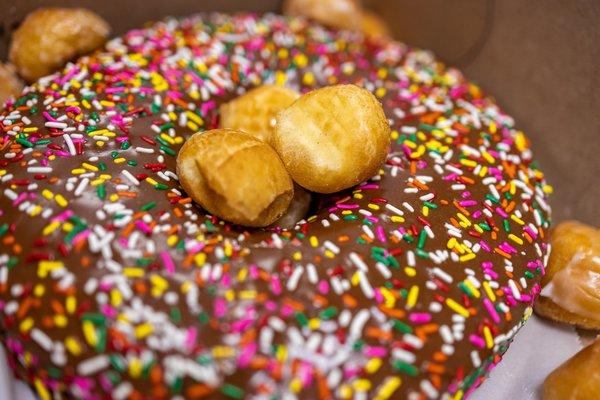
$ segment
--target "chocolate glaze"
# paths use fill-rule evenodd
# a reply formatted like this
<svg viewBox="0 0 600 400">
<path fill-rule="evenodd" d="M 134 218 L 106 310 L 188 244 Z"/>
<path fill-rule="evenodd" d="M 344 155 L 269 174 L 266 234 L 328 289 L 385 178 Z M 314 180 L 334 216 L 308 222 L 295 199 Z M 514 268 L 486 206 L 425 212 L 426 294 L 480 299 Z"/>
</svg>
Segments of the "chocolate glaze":
<svg viewBox="0 0 600 400">
<path fill-rule="evenodd" d="M 296 19 L 291 22 L 280 17 L 204 15 L 177 22 L 173 19 L 109 44 L 107 50 L 87 58 L 27 90 L 22 99 L 38 97 L 37 115 L 23 101 L 8 105 L 4 118 L 19 109 L 39 131 L 31 134 L 58 147 L 38 146 L 21 157 L 5 158 L 10 151 L 21 150 L 5 125 L 0 165 L 11 177 L 0 182 L 0 225 L 9 224 L 0 244 L 6 282 L 0 278 L 0 332 L 16 374 L 41 393 L 62 393 L 69 398 L 111 398 L 123 394 L 133 398 L 191 398 L 205 391 L 210 398 L 233 398 L 229 384 L 243 390 L 243 397 L 270 398 L 343 398 L 348 386 L 357 397 L 374 398 L 390 377 L 401 377 L 402 384 L 394 391 L 394 398 L 439 398 L 467 392 L 503 351 L 536 293 L 546 251 L 543 176 L 531 164 L 529 151 L 522 146 L 510 120 L 455 70 L 447 70 L 429 54 L 389 41 L 364 41 L 359 34 L 331 32 Z M 105 90 L 122 80 L 130 90 L 140 69 L 125 63 L 124 50 L 132 57 L 141 52 L 149 62 L 142 68 L 172 80 L 168 89 L 182 95 L 181 101 L 200 107 L 207 102 L 192 97 L 184 74 L 192 69 L 167 58 L 171 56 L 189 60 L 188 52 L 231 73 L 234 53 L 248 61 L 256 77 L 243 76 L 209 98 L 216 103 L 203 115 L 204 129 L 216 127 L 218 105 L 237 95 L 243 88 L 278 79 L 270 71 L 288 71 L 285 84 L 303 91 L 333 83 L 352 82 L 370 89 L 385 88 L 381 101 L 394 130 L 407 137 L 404 128 L 414 126 L 422 133 L 413 139 L 417 146 L 431 142 L 438 133 L 428 128 L 444 117 L 465 122 L 438 140 L 454 151 L 440 167 L 452 166 L 463 174 L 447 180 L 436 170 L 432 150 L 412 160 L 399 139 L 393 140 L 389 159 L 378 178 L 348 192 L 320 198 L 316 216 L 290 230 L 249 230 L 218 221 L 187 201 L 174 177 L 166 182 L 144 164 L 157 164 L 158 148 L 141 137 L 155 138 L 152 126 L 167 108 L 168 92 L 161 91 L 161 105 L 150 115 L 157 83 L 142 81 L 151 95 L 128 102 L 109 95 Z M 132 121 L 112 130 L 132 145 L 125 150 L 111 137 L 101 149 L 86 133 L 82 153 L 50 160 L 51 172 L 38 180 L 26 169 L 57 151 L 68 151 L 61 129 L 45 128 L 43 101 L 53 96 L 58 117 L 68 115 L 57 83 L 65 76 L 78 74 L 83 68 L 98 74 L 91 88 L 102 99 L 125 103 L 124 109 L 107 105 L 96 111 L 102 128 L 108 126 L 107 110 L 132 117 Z M 475 245 L 481 237 L 490 243 L 490 252 L 481 249 L 473 260 L 436 262 L 418 256 L 407 273 L 409 251 L 416 252 L 417 235 L 428 225 L 435 237 L 427 239 L 422 251 L 448 251 L 448 224 L 454 218 L 463 237 Z M 495 162 L 498 189 L 505 198 L 501 206 L 489 202 L 490 216 L 473 217 L 473 211 L 482 209 L 490 190 L 474 167 L 461 164 L 461 159 L 477 159 L 476 165 L 485 164 L 484 158 L 471 155 L 461 145 L 477 149 L 481 146 L 503 153 Z M 107 174 L 104 200 L 90 183 L 80 196 L 66 189 L 67 181 L 83 163 L 107 166 L 93 175 Z M 386 313 L 384 301 L 367 295 L 361 285 L 350 283 L 359 268 L 352 254 L 362 259 L 368 270 L 365 275 L 371 288 L 389 287 L 395 294 L 394 313 Z M 461 283 L 471 276 L 478 282 L 495 281 L 498 321 L 494 321 L 482 302 L 488 298 L 480 286 L 477 296 L 467 296 Z M 467 220 L 492 227 L 490 231 L 460 226 L 454 202 L 463 200 L 465 190 L 476 204 Z M 313 263 L 320 281 L 348 278 L 349 286 L 342 294 L 320 292 L 305 270 Z M 381 247 L 398 265 L 387 279 L 378 271 L 372 250 Z M 317 332 L 330 341 L 316 350 L 291 343 L 291 326 L 306 340 Z M 105 315 L 95 326 L 105 345 L 91 345 L 81 326 L 92 315 Z M 363 368 L 370 358 L 363 353 L 368 346 L 385 349 L 380 368 L 370 374 Z M 505 218 L 516 235 L 531 224 L 537 237 L 515 246 L 503 226 Z M 391 349 L 413 354 L 415 374 L 399 370 Z M 110 363 L 84 377 L 82 364 L 104 353 L 113 356 Z M 306 51 L 310 59 L 306 66 L 290 68 L 292 58 L 276 53 L 282 49 Z M 44 236 L 49 224 L 67 210 L 83 222 L 73 220 Z M 493 346 L 479 347 L 469 340 L 470 334 L 483 338 L 485 326 L 497 340 Z M 214 33 L 217 28 L 247 35 L 245 41 L 218 51 L 223 42 L 241 39 Z M 428 188 L 407 194 L 410 178 L 432 176 Z M 522 181 L 526 175 L 531 197 L 518 185 L 508 200 L 502 190 L 513 179 Z M 302 327 L 300 319 L 316 320 L 331 306 L 338 312 L 328 321 L 321 317 L 319 328 Z M 260 337 L 278 317 L 284 330 L 273 330 L 269 346 L 261 350 Z M 26 202 L 52 210 L 50 216 L 31 216 L 20 208 Z M 495 207 L 520 210 L 523 226 L 501 216 Z M 505 241 L 517 248 L 507 268 L 506 257 L 493 250 Z M 48 274 L 40 273 L 40 260 L 62 261 L 64 267 Z M 160 295 L 153 294 L 152 274 L 160 275 L 169 285 Z M 437 206 L 423 217 L 421 196 L 431 193 Z M 418 232 L 410 243 L 392 236 L 399 227 Z M 444 302 L 452 298 L 472 315 L 464 320 Z M 154 333 L 136 338 L 135 328 L 150 318 Z M 37 327 L 53 344 L 45 350 L 31 334 Z M 349 336 L 358 315 L 369 317 L 355 339 Z M 175 171 L 175 156 L 164 154 L 161 171 Z M 345 220 L 338 204 L 353 204 L 355 220 Z M 456 331 L 452 343 L 446 342 L 438 330 L 443 324 Z M 44 188 L 65 197 L 66 207 L 42 195 Z M 299 392 L 290 389 L 304 367 L 309 372 Z M 404 211 L 404 222 L 395 222 L 386 202 Z M 80 344 L 80 355 L 61 349 L 69 338 Z M 434 106 L 424 100 L 435 98 L 447 107 L 431 120 Z M 418 301 L 408 308 L 406 299 L 411 287 L 419 287 Z M 189 137 L 193 130 L 173 122 L 175 136 Z M 432 320 L 424 325 L 409 321 L 410 315 L 429 314 Z M 88 238 L 74 244 L 68 229 L 80 229 Z M 285 288 L 299 267 L 304 271 L 294 289 Z M 108 213 L 111 203 L 125 206 L 116 219 Z M 362 226 L 374 232 L 381 227 L 385 237 L 369 239 Z M 516 282 L 524 298 L 515 300 L 508 280 Z M 126 276 L 125 268 L 142 267 L 143 276 Z M 133 185 L 121 171 L 125 169 L 138 176 L 139 185 Z M 411 336 L 393 326 L 396 318 L 412 330 Z M 486 279 L 484 263 L 490 262 L 497 277 Z M 113 151 L 137 164 L 114 163 Z M 342 327 L 340 312 L 349 310 L 351 324 Z M 165 186 L 161 191 L 138 174 L 145 174 Z M 202 248 L 206 258 L 193 261 L 194 246 Z M 90 109 L 81 106 L 83 125 L 92 118 Z M 124 210 L 132 210 L 132 221 L 121 226 Z M 337 364 L 343 376 L 338 383 L 330 376 Z M 326 391 L 316 382 L 329 377 L 333 383 Z M 436 266 L 452 278 L 447 283 L 434 272 Z M 110 198 L 119 191 L 136 193 L 135 197 Z M 249 361 L 241 361 L 243 348 L 255 352 Z M 301 78 L 309 71 L 316 77 L 314 86 Z M 358 210 L 367 210 L 376 221 L 370 224 Z M 138 146 L 156 149 L 154 154 L 135 152 Z M 73 311 L 66 310 L 69 295 L 77 301 Z M 148 361 L 137 375 L 136 357 Z M 490 128 L 489 120 L 502 121 L 507 126 Z M 412 90 L 419 91 L 411 100 L 400 92 Z M 23 197 L 16 200 L 5 193 L 6 188 Z M 222 271 L 218 280 L 208 279 L 217 268 Z M 344 62 L 355 67 L 348 73 L 341 72 Z M 83 95 L 72 87 L 68 91 L 81 101 Z M 282 292 L 273 291 L 273 280 L 280 281 Z M 188 372 L 190 362 L 205 372 Z M 196 337 L 187 341 L 180 337 L 193 331 Z M 340 250 L 333 252 L 324 244 L 329 241 Z M 24 329 L 23 323 L 30 318 L 34 328 Z M 70 113 L 64 122 L 77 127 Z M 66 327 L 55 320 L 65 313 Z M 534 208 L 540 210 L 541 224 L 534 217 Z M 108 241 L 97 250 L 91 242 Z M 414 213 L 402 206 L 405 201 L 414 207 Z M 466 184 L 464 190 L 452 189 L 454 184 Z M 230 356 L 216 357 L 217 352 L 233 352 Z M 117 190 L 117 184 L 129 185 L 129 190 Z M 150 201 L 156 204 L 146 212 L 142 210 Z M 108 309 L 115 296 L 123 299 Z M 423 346 L 415 345 L 414 338 L 420 336 Z M 265 31 L 256 33 L 260 21 Z M 176 152 L 180 144 L 167 146 Z M 165 253 L 175 267 L 171 271 Z"/>
</svg>

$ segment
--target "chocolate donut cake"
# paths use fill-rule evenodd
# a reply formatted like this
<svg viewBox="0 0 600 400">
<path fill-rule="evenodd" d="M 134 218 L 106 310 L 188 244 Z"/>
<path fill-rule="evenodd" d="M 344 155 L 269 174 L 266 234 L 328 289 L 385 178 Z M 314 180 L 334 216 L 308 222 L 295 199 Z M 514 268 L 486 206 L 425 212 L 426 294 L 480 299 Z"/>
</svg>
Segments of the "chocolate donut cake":
<svg viewBox="0 0 600 400">
<path fill-rule="evenodd" d="M 231 399 L 413 399 L 462 398 L 477 386 L 500 357 L 531 310 L 547 258 L 548 188 L 532 157 L 527 138 L 497 106 L 459 72 L 440 63 L 429 53 L 384 39 L 366 39 L 359 33 L 329 30 L 304 20 L 269 14 L 263 16 L 211 14 L 164 21 L 108 42 L 106 48 L 40 80 L 7 106 L 0 117 L 0 337 L 16 375 L 30 384 L 41 398 L 116 399 L 218 398 Z M 193 203 L 179 185 L 174 163 L 180 147 L 191 134 L 219 126 L 218 106 L 261 84 L 277 84 L 305 92 L 337 83 L 352 83 L 370 90 L 381 102 L 391 126 L 391 150 L 378 175 L 350 190 L 330 195 L 315 195 L 310 215 L 291 229 L 248 229 L 220 221 Z"/>
</svg>

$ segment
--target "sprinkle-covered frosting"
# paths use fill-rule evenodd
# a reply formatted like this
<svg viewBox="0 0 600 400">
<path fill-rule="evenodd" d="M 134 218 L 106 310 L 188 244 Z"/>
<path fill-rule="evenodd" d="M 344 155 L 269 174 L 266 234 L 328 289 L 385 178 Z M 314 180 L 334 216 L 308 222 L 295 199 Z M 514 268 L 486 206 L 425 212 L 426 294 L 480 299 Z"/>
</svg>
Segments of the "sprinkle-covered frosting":
<svg viewBox="0 0 600 400">
<path fill-rule="evenodd" d="M 33 386 L 42 400 L 61 394 L 83 399 L 203 398 L 314 399 L 462 398 L 479 384 L 528 315 L 546 262 L 549 187 L 531 157 L 528 141 L 491 99 L 454 69 L 446 68 L 429 53 L 389 41 L 367 41 L 359 33 L 335 32 L 303 21 L 276 16 L 211 14 L 161 22 L 111 41 L 104 50 L 67 66 L 62 72 L 39 80 L 0 115 L 0 336 L 16 374 Z M 371 91 L 381 100 L 392 128 L 392 146 L 386 163 L 376 177 L 343 194 L 318 197 L 312 215 L 292 229 L 246 230 L 207 215 L 180 189 L 175 172 L 175 159 L 181 145 L 191 134 L 218 126 L 218 105 L 264 82 L 285 85 L 304 92 L 329 84 L 354 83 Z"/>
</svg>

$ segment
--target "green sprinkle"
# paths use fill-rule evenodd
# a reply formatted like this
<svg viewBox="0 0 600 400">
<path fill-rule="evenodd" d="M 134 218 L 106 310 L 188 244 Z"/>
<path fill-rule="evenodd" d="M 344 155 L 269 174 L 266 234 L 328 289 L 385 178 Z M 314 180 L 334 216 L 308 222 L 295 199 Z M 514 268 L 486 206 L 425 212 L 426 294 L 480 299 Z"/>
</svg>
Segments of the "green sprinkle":
<svg viewBox="0 0 600 400">
<path fill-rule="evenodd" d="M 331 306 L 321 312 L 320 314 L 320 318 L 324 320 L 326 320 L 333 317 L 337 314 L 337 309 L 335 308 L 337 307 Z"/>
<path fill-rule="evenodd" d="M 394 319 L 393 318 L 392 323 L 393 328 L 403 333 L 412 333 L 412 328 L 408 325 L 396 319 Z"/>
<path fill-rule="evenodd" d="M 2 236 L 8 232 L 9 228 L 9 227 L 8 223 L 5 223 L 0 226 L 0 236 Z"/>
<path fill-rule="evenodd" d="M 427 238 L 427 232 L 423 228 L 419 234 L 417 248 L 419 249 L 423 249 Z"/>
<path fill-rule="evenodd" d="M 170 148 L 165 145 L 161 145 L 160 148 L 163 151 L 167 154 L 173 156 L 177 155 L 176 154 L 176 152 Z"/>
<path fill-rule="evenodd" d="M 398 360 L 397 360 L 393 362 L 393 367 L 400 372 L 406 373 L 408 375 L 413 376 L 413 377 L 418 375 L 418 369 L 414 366 L 405 362 Z"/>
<path fill-rule="evenodd" d="M 156 206 L 156 202 L 153 202 L 155 201 L 144 204 L 141 208 L 141 210 L 146 211 L 148 211 L 152 209 Z"/>
<path fill-rule="evenodd" d="M 304 314 L 300 312 L 296 312 L 295 315 L 295 317 L 298 322 L 301 326 L 307 326 L 308 324 L 308 319 Z"/>
<path fill-rule="evenodd" d="M 34 144 L 29 141 L 26 139 L 22 138 L 18 138 L 17 140 L 16 138 L 16 142 L 20 144 L 25 147 L 30 148 L 34 147 Z"/>
<path fill-rule="evenodd" d="M 104 200 L 106 196 L 106 189 L 104 183 L 103 183 L 99 185 L 96 191 L 97 191 L 97 196 L 102 200 Z"/>
<path fill-rule="evenodd" d="M 244 391 L 240 388 L 231 384 L 226 383 L 220 389 L 223 394 L 232 398 L 238 399 L 242 399 L 244 396 Z"/>
</svg>

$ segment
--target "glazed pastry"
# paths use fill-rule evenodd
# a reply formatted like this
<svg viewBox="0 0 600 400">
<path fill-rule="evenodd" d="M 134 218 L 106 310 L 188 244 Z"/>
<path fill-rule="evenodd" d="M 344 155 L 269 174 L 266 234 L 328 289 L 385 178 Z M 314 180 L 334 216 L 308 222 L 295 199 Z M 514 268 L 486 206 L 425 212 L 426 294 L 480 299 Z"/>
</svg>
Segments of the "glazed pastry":
<svg viewBox="0 0 600 400">
<path fill-rule="evenodd" d="M 575 221 L 560 223 L 553 231 L 551 238 L 552 249 L 546 273 L 542 281 L 543 289 L 540 297 L 535 307 L 536 312 L 542 316 L 561 322 L 572 324 L 587 329 L 600 329 L 600 230 Z"/>
<path fill-rule="evenodd" d="M 310 191 L 322 193 L 332 193 L 347 189 L 377 174 L 387 156 L 390 140 L 390 128 L 382 107 L 376 97 L 367 90 L 354 85 L 338 85 L 318 89 L 304 95 L 277 115 L 277 120 L 271 143 L 280 156 L 293 180 L 301 186 Z"/>
<path fill-rule="evenodd" d="M 179 152 L 177 159 L 177 174 L 182 187 L 190 197 L 209 212 L 227 221 L 250 227 L 266 227 L 281 217 L 288 208 L 293 196 L 293 183 L 281 160 L 276 153 L 269 145 L 249 134 L 240 131 L 219 129 L 195 134 L 186 141 Z"/>
<path fill-rule="evenodd" d="M 27 16 L 23 22 L 13 34 L 9 55 L 10 60 L 15 66 L 20 76 L 29 82 L 50 74 L 56 71 L 68 61 L 97 49 L 104 44 L 110 31 L 108 23 L 91 11 L 81 8 L 41 8 Z"/>
<path fill-rule="evenodd" d="M 14 67 L 9 64 L 4 64 L 0 63 L 0 108 L 2 108 L 5 101 L 12 97 L 14 97 L 21 93 L 23 85 L 18 78 L 15 73 Z"/>
<path fill-rule="evenodd" d="M 390 31 L 389 27 L 385 21 L 381 17 L 375 13 L 364 9 L 361 13 L 360 24 L 360 28 L 363 33 L 368 36 L 373 38 L 386 37 L 390 37 Z"/>
<path fill-rule="evenodd" d="M 221 105 L 220 110 L 220 128 L 242 130 L 268 143 L 270 142 L 272 132 L 276 122 L 276 115 L 281 111 L 291 105 L 301 95 L 292 89 L 274 85 L 264 85 L 251 90 L 225 104 Z"/>
<path fill-rule="evenodd" d="M 316 22 L 334 28 L 354 30 L 361 27 L 361 4 L 356 0 L 284 0 L 283 10 L 285 14 L 293 16 L 304 16 L 310 18 Z"/>
<path fill-rule="evenodd" d="M 542 400 L 590 400 L 600 398 L 600 338 L 592 344 L 582 350 L 576 355 L 562 365 L 548 376 L 543 385 Z"/>
<path fill-rule="evenodd" d="M 40 80 L 0 115 L 0 337 L 16 375 L 30 384 L 42 400 L 54 397 L 90 399 L 254 398 L 311 399 L 434 399 L 467 397 L 497 362 L 524 321 L 537 294 L 547 252 L 548 186 L 533 160 L 526 137 L 497 105 L 458 71 L 441 65 L 431 54 L 388 40 L 368 41 L 361 33 L 333 31 L 300 19 L 275 16 L 209 14 L 160 22 L 110 41 L 104 50 L 83 58 L 54 75 Z M 365 181 L 339 194 L 315 195 L 313 214 L 291 229 L 249 229 L 229 224 L 195 204 L 176 174 L 176 158 L 192 135 L 219 127 L 219 106 L 262 84 L 276 84 L 304 93 L 335 84 L 353 84 L 373 93 L 389 121 L 390 148 L 382 167 Z"/>
</svg>

